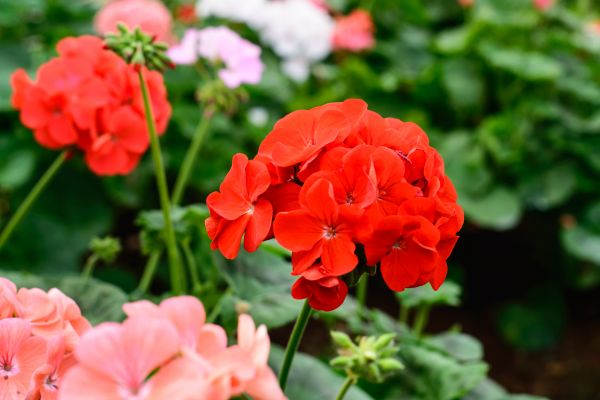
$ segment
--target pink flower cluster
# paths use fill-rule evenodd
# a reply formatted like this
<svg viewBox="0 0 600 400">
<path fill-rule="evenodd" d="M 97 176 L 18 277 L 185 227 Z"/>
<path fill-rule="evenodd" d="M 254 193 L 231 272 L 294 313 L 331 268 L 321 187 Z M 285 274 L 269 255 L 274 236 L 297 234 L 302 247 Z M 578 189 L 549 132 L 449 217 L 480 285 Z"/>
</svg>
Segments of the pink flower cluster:
<svg viewBox="0 0 600 400">
<path fill-rule="evenodd" d="M 170 298 L 157 305 L 145 300 L 123 305 L 127 318 L 123 323 L 105 323 L 93 328 L 83 316 L 75 302 L 57 289 L 48 290 L 18 288 L 10 281 L 0 277 L 0 400 L 107 400 L 111 399 L 150 400 L 224 400 L 246 393 L 256 400 L 286 400 L 274 374 L 267 363 L 270 350 L 270 340 L 265 326 L 256 327 L 251 317 L 244 315 L 239 316 L 237 344 L 228 346 L 226 333 L 221 326 L 205 323 L 205 309 L 196 297 L 186 296 Z"/>
<path fill-rule="evenodd" d="M 58 398 L 58 390 L 65 374 L 74 365 L 73 351 L 78 343 L 80 336 L 91 328 L 89 322 L 82 316 L 79 308 L 74 301 L 57 289 L 46 292 L 40 289 L 19 289 L 9 280 L 0 277 L 0 398 L 8 400 L 54 400 Z"/>
<path fill-rule="evenodd" d="M 169 56 L 174 63 L 184 65 L 195 64 L 201 57 L 216 65 L 223 62 L 224 66 L 218 73 L 220 79 L 230 88 L 236 88 L 245 83 L 252 84 L 259 83 L 265 66 L 260 59 L 261 51 L 260 47 L 242 38 L 235 32 L 224 26 L 219 27 L 211 27 L 200 30 L 194 29 L 188 29 L 180 43 L 169 50 Z"/>
<path fill-rule="evenodd" d="M 372 48 L 375 44 L 374 33 L 375 27 L 370 14 L 364 10 L 356 10 L 346 16 L 336 17 L 336 26 L 332 38 L 333 48 L 336 50 L 347 50 L 353 52 L 358 52 Z"/>
<path fill-rule="evenodd" d="M 265 325 L 257 328 L 250 316 L 244 315 L 239 316 L 238 343 L 228 347 L 226 333 L 219 325 L 205 323 L 205 311 L 201 302 L 194 297 L 183 296 L 166 299 L 158 306 L 145 300 L 126 304 L 124 310 L 128 318 L 122 323 L 103 323 L 84 335 L 75 351 L 76 364 L 66 376 L 62 384 L 60 400 L 100 399 L 189 400 L 223 400 L 246 393 L 256 400 L 276 400 L 285 399 L 274 374 L 267 364 L 270 347 L 270 342 Z"/>
</svg>

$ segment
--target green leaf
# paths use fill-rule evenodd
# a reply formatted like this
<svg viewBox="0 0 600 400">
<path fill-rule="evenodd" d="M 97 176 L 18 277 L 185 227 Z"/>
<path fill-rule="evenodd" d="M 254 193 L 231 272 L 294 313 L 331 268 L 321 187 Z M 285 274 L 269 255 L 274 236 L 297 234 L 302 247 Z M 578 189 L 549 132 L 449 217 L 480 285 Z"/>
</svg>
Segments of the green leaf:
<svg viewBox="0 0 600 400">
<path fill-rule="evenodd" d="M 459 361 L 480 361 L 483 357 L 483 347 L 479 341 L 470 335 L 458 332 L 444 332 L 444 333 L 428 337 L 425 342 L 435 348 L 446 353 Z"/>
<path fill-rule="evenodd" d="M 424 285 L 416 288 L 409 288 L 401 292 L 396 293 L 396 295 L 401 302 L 403 307 L 412 308 L 418 307 L 426 305 L 432 306 L 436 305 L 457 306 L 460 304 L 461 289 L 459 285 L 451 281 L 447 281 L 436 291 L 428 285 Z"/>
<path fill-rule="evenodd" d="M 515 49 L 504 48 L 492 43 L 487 42 L 479 46 L 479 52 L 493 67 L 506 70 L 524 79 L 533 81 L 550 80 L 554 80 L 562 76 L 563 72 L 562 66 L 556 61 L 543 53 L 538 52 Z"/>
<path fill-rule="evenodd" d="M 462 26 L 444 31 L 438 34 L 435 44 L 437 50 L 446 55 L 452 55 L 461 53 L 466 51 L 472 40 L 474 31 L 467 26 Z"/>
<path fill-rule="evenodd" d="M 479 197 L 465 197 L 459 198 L 459 202 L 464 208 L 466 216 L 473 222 L 485 228 L 501 230 L 505 230 L 513 228 L 520 220 L 523 210 L 523 206 L 519 198 L 514 192 L 503 186 L 498 186 L 486 195 Z"/>
<path fill-rule="evenodd" d="M 290 399 L 297 400 L 334 399 L 345 380 L 342 376 L 337 375 L 333 370 L 324 363 L 308 355 L 301 353 L 296 353 L 289 376 L 286 390 L 286 394 Z M 270 356 L 270 364 L 276 373 L 283 362 L 283 349 L 277 346 L 272 346 Z M 345 398 L 347 400 L 374 400 L 357 386 L 353 386 L 348 392 Z"/>
<path fill-rule="evenodd" d="M 564 247 L 570 254 L 579 259 L 600 265 L 600 234 L 593 232 L 582 226 L 576 226 L 568 228 L 562 230 L 561 235 L 561 240 Z"/>
<path fill-rule="evenodd" d="M 562 204 L 575 192 L 577 184 L 577 171 L 573 165 L 569 164 L 558 164 L 540 174 L 533 174 L 530 179 L 524 181 L 520 188 L 522 195 L 531 205 L 540 210 L 546 210 Z"/>
<path fill-rule="evenodd" d="M 457 109 L 479 109 L 483 103 L 484 91 L 484 84 L 479 70 L 474 63 L 466 59 L 462 59 L 458 58 L 449 60 L 442 65 L 442 77 L 444 86 L 449 95 L 452 105 Z"/>
<path fill-rule="evenodd" d="M 249 303 L 249 312 L 258 324 L 265 324 L 270 328 L 276 328 L 287 324 L 296 319 L 303 302 L 292 299 L 290 291 L 291 287 L 295 280 L 291 275 L 291 264 L 280 257 L 260 249 L 253 253 L 241 252 L 235 260 L 227 261 L 221 258 L 221 264 L 220 268 L 227 278 L 233 293 L 231 301 Z M 229 307 L 230 312 L 236 307 Z"/>
<path fill-rule="evenodd" d="M 197 235 L 199 229 L 203 229 L 204 225 L 204 221 L 209 215 L 206 206 L 202 205 L 194 205 L 185 207 L 176 207 L 171 210 L 171 216 L 174 230 L 178 241 L 190 240 L 193 236 Z M 148 254 L 153 250 L 162 248 L 164 244 L 164 220 L 162 210 L 152 210 L 148 211 L 142 211 L 138 216 L 136 223 L 142 228 L 141 237 L 142 246 L 144 254 Z"/>
<path fill-rule="evenodd" d="M 399 393 L 389 398 L 399 399 L 442 400 L 451 400 L 462 397 L 469 392 L 485 378 L 488 368 L 487 364 L 483 362 L 474 362 L 462 363 L 440 352 L 417 345 L 401 347 L 401 358 L 407 368 L 400 374 Z"/>
<path fill-rule="evenodd" d="M 0 147 L 0 151 L 7 156 L 3 156 L 2 163 L 0 163 L 0 187 L 8 190 L 12 190 L 26 183 L 28 179 L 30 179 L 35 168 L 35 155 L 32 151 L 24 149 L 19 149 L 12 151 L 4 147 Z"/>
</svg>

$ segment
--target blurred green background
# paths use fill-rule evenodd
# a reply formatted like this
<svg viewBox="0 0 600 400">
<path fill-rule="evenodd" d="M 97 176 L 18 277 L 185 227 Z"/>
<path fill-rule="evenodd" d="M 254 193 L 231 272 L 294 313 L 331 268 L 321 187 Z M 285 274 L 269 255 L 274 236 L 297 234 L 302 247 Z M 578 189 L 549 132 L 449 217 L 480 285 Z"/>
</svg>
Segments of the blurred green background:
<svg viewBox="0 0 600 400">
<path fill-rule="evenodd" d="M 511 391 L 532 393 L 558 399 L 597 399 L 600 392 L 600 144 L 600 35 L 589 28 L 600 12 L 594 1 L 558 1 L 545 13 L 536 9 L 529 0 L 476 0 L 473 6 L 465 9 L 453 0 L 380 0 L 374 1 L 330 0 L 331 8 L 340 12 L 369 6 L 375 22 L 377 45 L 372 51 L 360 54 L 336 53 L 313 67 L 311 78 L 306 83 L 296 84 L 282 74 L 278 58 L 266 47 L 262 53 L 267 69 L 260 85 L 246 88 L 250 99 L 232 116 L 217 115 L 192 180 L 185 204 L 199 204 L 219 185 L 235 152 L 253 153 L 274 122 L 289 111 L 353 97 L 364 98 L 377 113 L 420 123 L 445 158 L 447 171 L 456 186 L 468 220 L 451 261 L 450 277 L 463 287 L 463 307 L 435 309 L 431 321 L 432 330 L 444 330 L 456 323 L 483 342 L 491 376 Z M 97 276 L 128 291 L 134 290 L 146 260 L 140 254 L 139 227 L 135 224 L 139 211 L 158 208 L 149 156 L 131 176 L 100 179 L 89 172 L 77 156 L 61 172 L 15 234 L 0 261 L 0 268 L 56 276 L 81 270 L 91 237 L 108 234 L 121 238 L 125 250 L 115 264 L 98 269 Z M 53 55 L 55 42 L 66 36 L 92 33 L 92 19 L 101 2 L 62 0 L 0 0 L 0 226 L 4 222 L 56 155 L 38 146 L 10 106 L 9 75 L 19 66 L 31 72 Z M 193 97 L 201 78 L 191 68 L 178 68 L 165 74 L 174 113 L 163 147 L 170 177 L 174 177 L 202 112 Z M 398 308 L 391 294 L 374 294 L 369 303 L 393 314 Z M 255 43 L 258 37 L 246 27 L 233 26 Z M 187 2 L 165 1 L 173 9 Z"/>
</svg>

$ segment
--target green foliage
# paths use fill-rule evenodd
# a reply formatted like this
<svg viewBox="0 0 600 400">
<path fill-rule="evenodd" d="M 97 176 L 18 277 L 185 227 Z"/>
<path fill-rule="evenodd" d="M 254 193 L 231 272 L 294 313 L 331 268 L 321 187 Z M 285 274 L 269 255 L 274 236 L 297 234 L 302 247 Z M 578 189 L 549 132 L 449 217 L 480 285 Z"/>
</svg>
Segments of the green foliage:
<svg viewBox="0 0 600 400">
<path fill-rule="evenodd" d="M 425 306 L 434 306 L 439 305 L 454 306 L 458 306 L 460 303 L 461 287 L 452 281 L 446 281 L 436 292 L 430 285 L 426 285 L 415 288 L 410 288 L 396 294 L 402 305 L 402 306 L 410 309 Z"/>
<path fill-rule="evenodd" d="M 286 389 L 286 394 L 290 399 L 299 400 L 330 399 L 334 399 L 339 389 L 343 384 L 344 378 L 336 373 L 324 363 L 313 357 L 302 353 L 297 353 L 294 359 Z M 276 372 L 283 361 L 283 349 L 277 346 L 272 346 L 270 357 L 270 364 Z M 374 399 L 359 388 L 355 386 L 348 391 L 345 399 L 354 400 L 372 400 Z"/>
<path fill-rule="evenodd" d="M 219 268 L 229 285 L 231 293 L 224 298 L 223 318 L 232 326 L 240 306 L 253 317 L 257 324 L 265 324 L 270 328 L 276 328 L 287 324 L 295 320 L 302 306 L 302 302 L 292 299 L 290 295 L 290 288 L 295 279 L 290 275 L 291 265 L 280 257 L 264 250 L 260 250 L 254 253 L 247 253 L 241 252 L 236 260 L 229 261 L 219 258 Z"/>
</svg>

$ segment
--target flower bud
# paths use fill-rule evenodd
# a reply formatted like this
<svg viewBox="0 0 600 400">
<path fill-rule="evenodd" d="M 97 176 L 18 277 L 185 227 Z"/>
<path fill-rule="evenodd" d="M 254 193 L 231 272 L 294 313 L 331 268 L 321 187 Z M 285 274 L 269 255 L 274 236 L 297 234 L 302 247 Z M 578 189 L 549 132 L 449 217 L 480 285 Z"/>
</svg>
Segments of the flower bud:
<svg viewBox="0 0 600 400">
<path fill-rule="evenodd" d="M 89 245 L 89 249 L 97 259 L 106 263 L 111 263 L 118 255 L 122 249 L 119 239 L 109 236 L 103 237 L 105 238 L 94 237 L 91 241 Z"/>
<path fill-rule="evenodd" d="M 155 70 L 162 71 L 168 67 L 172 67 L 172 63 L 166 54 L 168 47 L 165 43 L 156 42 L 154 37 L 146 34 L 138 28 L 130 31 L 124 24 L 118 24 L 118 33 L 112 34 L 108 34 L 105 40 L 105 45 L 124 59 L 127 63 L 139 66 L 144 66 L 151 70 Z"/>
</svg>

